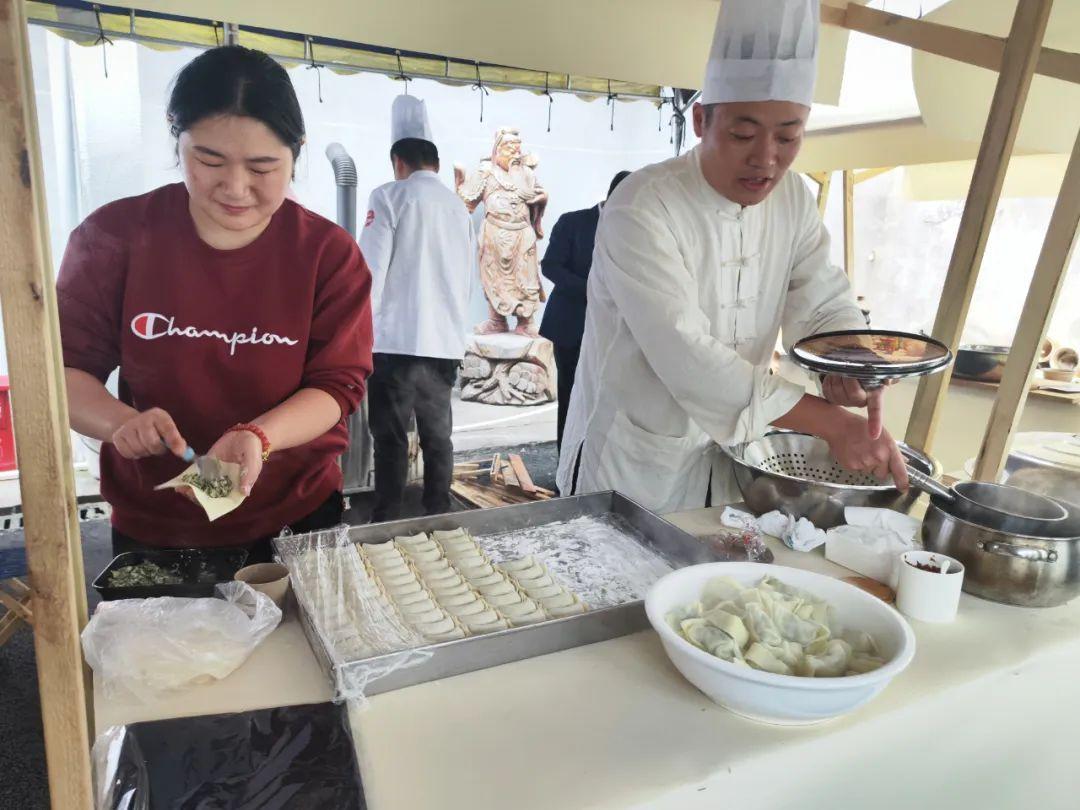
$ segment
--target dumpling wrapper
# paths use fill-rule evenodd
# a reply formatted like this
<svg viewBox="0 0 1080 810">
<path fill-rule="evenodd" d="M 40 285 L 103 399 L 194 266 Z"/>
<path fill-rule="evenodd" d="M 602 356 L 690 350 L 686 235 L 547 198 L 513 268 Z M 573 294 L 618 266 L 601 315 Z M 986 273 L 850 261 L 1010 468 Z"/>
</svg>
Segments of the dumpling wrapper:
<svg viewBox="0 0 1080 810">
<path fill-rule="evenodd" d="M 238 508 L 246 498 L 240 488 L 240 465 L 234 463 L 219 461 L 221 471 L 230 478 L 233 487 L 230 493 L 224 497 L 212 498 L 201 490 L 186 483 L 182 480 L 184 476 L 198 472 L 196 465 L 192 464 L 176 477 L 155 487 L 155 490 L 190 488 L 196 500 L 204 510 L 210 522 L 214 521 Z"/>
</svg>

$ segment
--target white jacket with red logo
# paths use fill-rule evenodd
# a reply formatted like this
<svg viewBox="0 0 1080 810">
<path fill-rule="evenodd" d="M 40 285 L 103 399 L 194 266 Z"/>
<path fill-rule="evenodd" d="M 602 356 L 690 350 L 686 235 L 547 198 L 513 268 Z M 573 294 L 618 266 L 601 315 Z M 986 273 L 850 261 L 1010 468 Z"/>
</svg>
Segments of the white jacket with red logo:
<svg viewBox="0 0 1080 810">
<path fill-rule="evenodd" d="M 359 238 L 361 250 L 373 276 L 372 299 L 375 352 L 461 360 L 466 349 L 466 335 L 470 331 L 469 304 L 473 286 L 478 276 L 476 239 L 469 214 L 459 197 L 441 182 L 436 172 L 419 170 L 406 179 L 381 186 L 371 194 L 365 226 Z"/>
</svg>

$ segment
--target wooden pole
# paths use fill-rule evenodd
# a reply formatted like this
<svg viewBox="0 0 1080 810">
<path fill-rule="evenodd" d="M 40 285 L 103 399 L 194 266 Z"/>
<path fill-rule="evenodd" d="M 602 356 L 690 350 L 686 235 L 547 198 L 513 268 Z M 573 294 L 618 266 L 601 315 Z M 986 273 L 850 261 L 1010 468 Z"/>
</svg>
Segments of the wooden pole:
<svg viewBox="0 0 1080 810">
<path fill-rule="evenodd" d="M 1003 467 L 1025 404 L 1037 358 L 1067 272 L 1080 225 L 1080 135 L 1078 135 L 1047 232 L 1030 287 L 977 461 L 974 476 L 977 480 L 996 481 Z"/>
<path fill-rule="evenodd" d="M 85 598 L 81 599 L 83 574 L 53 276 L 48 247 L 47 217 L 26 25 L 22 0 L 0 0 L 0 246 L 0 295 L 6 339 L 24 516 L 26 551 L 33 597 L 34 638 L 52 808 L 59 810 L 89 810 L 93 803 L 89 752 L 90 740 L 88 695 L 79 637 L 86 615 Z"/>
<path fill-rule="evenodd" d="M 954 350 L 958 348 L 996 208 L 1047 24 L 1053 0 L 1026 0 L 1017 6 L 960 226 L 932 333 Z M 907 445 L 930 451 L 941 408 L 945 400 L 951 373 L 947 372 L 922 378 L 906 435 Z"/>
<path fill-rule="evenodd" d="M 819 189 L 817 197 L 817 204 L 819 215 L 823 218 L 825 217 L 831 184 L 832 172 L 824 172 L 814 176 L 819 184 Z"/>
<path fill-rule="evenodd" d="M 849 281 L 853 282 L 855 274 L 854 233 L 854 196 L 855 174 L 853 170 L 843 170 L 843 228 L 844 250 L 844 265 Z"/>
</svg>

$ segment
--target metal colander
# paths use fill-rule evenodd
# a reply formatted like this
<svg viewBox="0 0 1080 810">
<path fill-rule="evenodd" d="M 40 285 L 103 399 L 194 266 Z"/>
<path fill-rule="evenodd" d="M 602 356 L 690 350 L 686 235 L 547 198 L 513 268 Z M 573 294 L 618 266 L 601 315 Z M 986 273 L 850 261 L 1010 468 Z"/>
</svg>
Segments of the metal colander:
<svg viewBox="0 0 1080 810">
<path fill-rule="evenodd" d="M 744 445 L 740 458 L 745 464 L 760 471 L 790 477 L 804 481 L 854 487 L 869 487 L 877 489 L 891 489 L 893 483 L 880 481 L 868 473 L 850 471 L 840 466 L 832 457 L 827 443 L 819 438 L 799 433 L 774 433 Z M 908 458 L 917 467 L 921 466 L 917 458 Z"/>
<path fill-rule="evenodd" d="M 889 481 L 880 481 L 868 474 L 845 470 L 834 461 L 824 440 L 804 434 L 778 431 L 744 445 L 723 448 L 732 461 L 735 477 L 747 508 L 758 515 L 777 509 L 795 517 L 806 517 L 819 528 L 826 529 L 843 524 L 845 507 L 860 506 L 891 509 L 907 513 L 920 493 L 914 487 L 902 493 Z M 909 465 L 929 475 L 935 475 L 941 469 L 928 455 L 900 444 Z"/>
</svg>

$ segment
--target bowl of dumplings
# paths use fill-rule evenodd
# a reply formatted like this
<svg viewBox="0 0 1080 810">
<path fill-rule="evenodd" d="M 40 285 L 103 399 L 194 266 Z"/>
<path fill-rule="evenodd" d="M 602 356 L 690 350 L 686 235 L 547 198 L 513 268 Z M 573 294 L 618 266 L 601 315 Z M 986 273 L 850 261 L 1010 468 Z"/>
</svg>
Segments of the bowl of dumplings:
<svg viewBox="0 0 1080 810">
<path fill-rule="evenodd" d="M 646 612 L 670 660 L 682 675 L 713 701 L 739 715 L 757 721 L 782 725 L 807 725 L 846 715 L 869 702 L 909 665 L 915 653 L 913 630 L 895 609 L 857 587 L 834 578 L 790 567 L 744 562 L 722 562 L 685 567 L 661 578 L 651 589 L 645 599 Z"/>
</svg>

